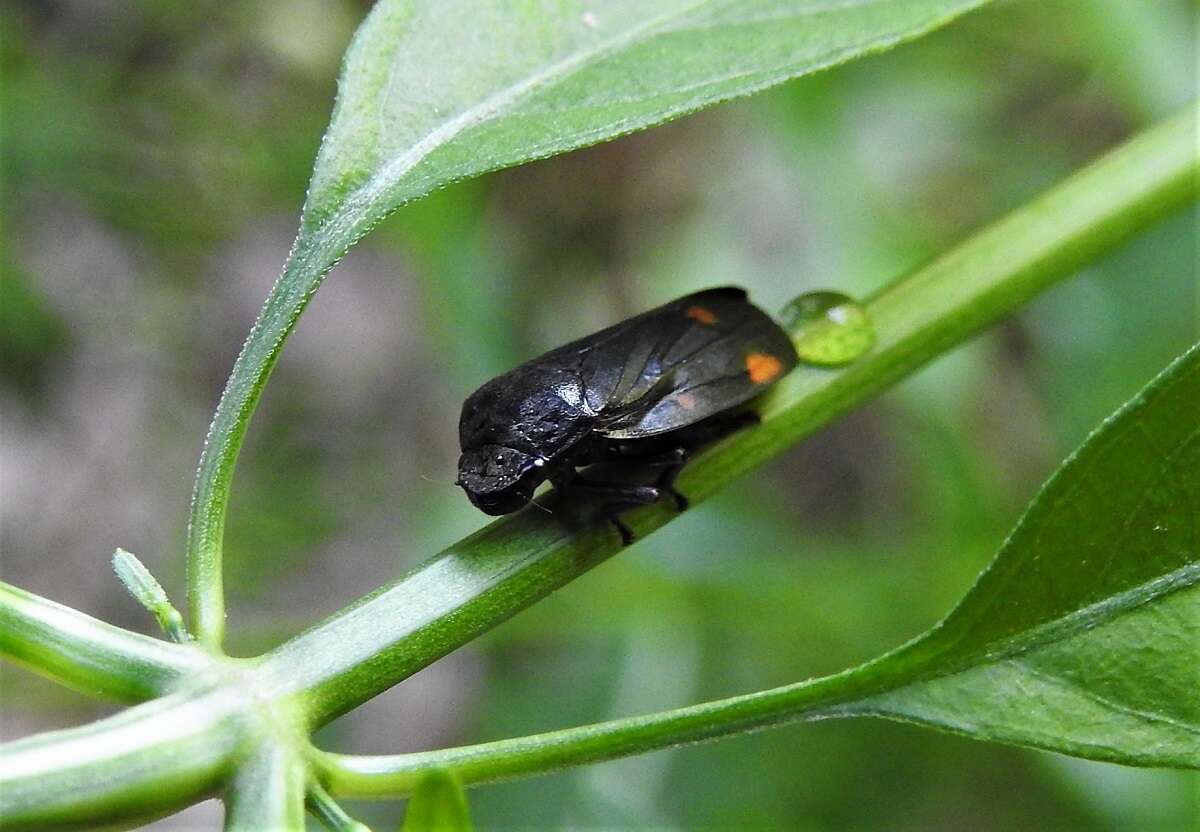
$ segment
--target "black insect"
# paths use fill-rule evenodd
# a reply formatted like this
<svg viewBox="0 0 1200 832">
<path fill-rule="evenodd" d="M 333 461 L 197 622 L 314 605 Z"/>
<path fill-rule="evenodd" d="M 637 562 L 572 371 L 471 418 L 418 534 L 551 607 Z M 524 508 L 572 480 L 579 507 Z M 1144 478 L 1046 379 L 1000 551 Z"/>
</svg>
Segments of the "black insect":
<svg viewBox="0 0 1200 832">
<path fill-rule="evenodd" d="M 735 410 L 791 370 L 798 360 L 790 338 L 772 319 L 749 302 L 742 288 L 723 287 L 691 294 L 544 354 L 484 384 L 465 401 L 460 420 L 461 452 L 458 481 L 474 505 L 490 515 L 507 514 L 526 505 L 539 485 L 549 479 L 558 489 L 584 491 L 600 496 L 604 513 L 628 544 L 633 533 L 619 518 L 620 511 L 657 501 L 663 492 L 671 494 L 682 511 L 688 500 L 672 486 L 690 451 L 757 418 Z M 594 481 L 577 472 L 577 468 L 616 458 L 661 470 L 654 486 Z"/>
</svg>

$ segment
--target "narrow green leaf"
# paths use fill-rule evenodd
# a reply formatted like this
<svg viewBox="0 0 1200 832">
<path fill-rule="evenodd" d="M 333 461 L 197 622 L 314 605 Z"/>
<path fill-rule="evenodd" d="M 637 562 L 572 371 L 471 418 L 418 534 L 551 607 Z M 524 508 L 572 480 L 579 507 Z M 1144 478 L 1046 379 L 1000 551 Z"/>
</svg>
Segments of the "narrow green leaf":
<svg viewBox="0 0 1200 832">
<path fill-rule="evenodd" d="M 938 628 L 892 661 L 921 661 L 936 676 L 864 700 L 850 709 L 941 726 L 984 739 L 1032 745 L 1084 756 L 1134 764 L 1200 767 L 1200 557 L 1200 345 L 1176 362 L 1136 399 L 1098 429 L 1044 488 L 995 561 L 960 605 Z"/>
<path fill-rule="evenodd" d="M 224 627 L 221 542 L 233 468 L 252 413 L 283 344 L 326 273 L 355 241 L 397 207 L 452 181 L 606 140 L 718 102 L 895 45 L 945 22 L 986 0 L 861 0 L 852 4 L 825 0 L 689 0 L 528 3 L 487 0 L 379 0 L 359 30 L 347 54 L 332 122 L 318 155 L 296 243 L 236 363 L 216 413 L 197 474 L 189 528 L 188 563 L 189 604 L 195 636 L 210 647 L 220 646 Z"/>
<path fill-rule="evenodd" d="M 165 591 L 157 580 L 135 555 L 123 549 L 117 549 L 114 554 L 112 563 L 114 571 L 122 583 L 134 598 L 155 617 L 161 628 L 176 643 L 184 643 L 190 640 L 181 615 L 171 603 Z"/>
<path fill-rule="evenodd" d="M 402 832 L 469 832 L 473 828 L 469 815 L 465 794 L 459 781 L 450 771 L 434 770 L 424 775 L 417 783 L 407 807 Z"/>
</svg>

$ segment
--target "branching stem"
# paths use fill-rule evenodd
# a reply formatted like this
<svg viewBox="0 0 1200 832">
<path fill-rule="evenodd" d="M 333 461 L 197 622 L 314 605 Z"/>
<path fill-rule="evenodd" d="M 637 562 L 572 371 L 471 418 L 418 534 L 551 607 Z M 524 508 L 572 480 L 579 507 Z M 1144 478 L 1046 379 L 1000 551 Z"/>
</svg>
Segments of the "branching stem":
<svg viewBox="0 0 1200 832">
<path fill-rule="evenodd" d="M 68 684 L 127 702 L 173 692 L 94 725 L 20 740 L 0 748 L 0 823 L 15 828 L 82 827 L 162 814 L 224 788 L 234 770 L 232 827 L 262 820 L 295 827 L 306 786 L 303 733 L 346 712 L 560 587 L 618 551 L 620 542 L 608 524 L 588 519 L 587 506 L 567 505 L 550 495 L 554 515 L 529 510 L 499 521 L 440 554 L 395 584 L 372 594 L 256 661 L 240 662 L 130 634 L 15 588 L 0 585 L 0 653 Z M 680 477 L 679 488 L 696 502 L 987 326 L 1139 230 L 1197 196 L 1196 110 L 1189 109 L 1131 140 L 1037 199 L 867 300 L 866 309 L 876 329 L 876 346 L 858 362 L 839 370 L 799 369 L 783 381 L 762 407 L 762 425 L 731 438 L 695 460 Z M 635 720 L 444 752 L 435 757 L 360 759 L 319 753 L 314 757 L 327 785 L 349 794 L 389 794 L 408 788 L 414 772 L 454 763 L 468 781 L 553 768 L 556 754 L 567 764 L 759 727 L 798 703 L 819 714 L 834 684 L 871 685 L 878 682 L 861 668 L 844 675 L 671 712 L 651 738 Z M 219 552 L 217 561 L 189 561 L 212 579 L 192 606 L 205 645 L 220 646 Z M 629 514 L 629 525 L 642 537 L 675 516 L 670 506 L 659 505 Z M 199 538 L 202 551 L 218 537 L 222 516 L 211 515 Z M 269 795 L 250 784 L 250 773 L 273 789 Z M 223 513 L 224 495 L 204 505 Z"/>
<path fill-rule="evenodd" d="M 91 696 L 126 703 L 145 701 L 161 694 L 184 675 L 200 670 L 210 664 L 209 657 L 194 649 L 165 642 L 118 628 L 77 611 L 8 584 L 0 583 L 0 655 L 31 670 Z"/>
</svg>

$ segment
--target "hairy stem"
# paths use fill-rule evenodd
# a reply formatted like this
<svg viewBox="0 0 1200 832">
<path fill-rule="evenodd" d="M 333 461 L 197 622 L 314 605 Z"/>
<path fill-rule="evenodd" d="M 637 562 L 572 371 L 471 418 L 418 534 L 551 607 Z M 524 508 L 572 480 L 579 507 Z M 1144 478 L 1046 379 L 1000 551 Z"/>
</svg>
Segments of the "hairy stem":
<svg viewBox="0 0 1200 832">
<path fill-rule="evenodd" d="M 223 534 L 234 468 L 252 416 L 281 350 L 312 295 L 295 289 L 295 281 L 285 279 L 291 271 L 317 271 L 320 275 L 306 275 L 305 286 L 328 270 L 342 252 L 332 251 L 313 257 L 301 256 L 299 239 L 285 265 L 285 272 L 267 300 L 238 357 L 219 402 L 204 445 L 194 484 L 189 520 L 186 557 L 188 606 L 194 637 L 211 651 L 220 652 L 225 628 L 225 608 L 223 584 Z"/>
<path fill-rule="evenodd" d="M 182 676 L 209 665 L 209 657 L 196 650 L 123 630 L 44 598 L 0 582 L 0 656 L 88 695 L 124 703 L 140 702 L 160 695 Z"/>
</svg>

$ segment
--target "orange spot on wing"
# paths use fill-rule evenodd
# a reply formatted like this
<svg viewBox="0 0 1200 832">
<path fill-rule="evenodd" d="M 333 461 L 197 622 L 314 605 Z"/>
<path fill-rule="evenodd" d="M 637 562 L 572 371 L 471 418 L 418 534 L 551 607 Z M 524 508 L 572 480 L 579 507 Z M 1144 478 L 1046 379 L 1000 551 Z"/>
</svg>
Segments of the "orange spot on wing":
<svg viewBox="0 0 1200 832">
<path fill-rule="evenodd" d="M 711 325 L 717 323 L 718 319 L 715 313 L 705 307 L 694 305 L 689 307 L 684 311 L 684 315 L 706 325 Z"/>
<path fill-rule="evenodd" d="M 777 358 L 768 354 L 755 352 L 747 355 L 745 359 L 745 365 L 752 382 L 756 384 L 766 384 L 779 376 L 783 368 L 782 362 Z"/>
</svg>

